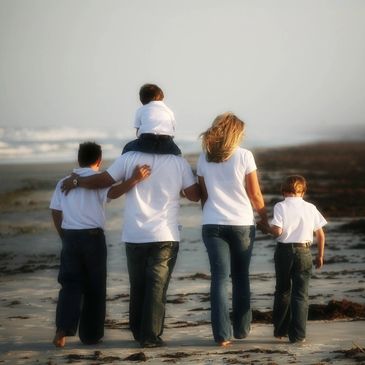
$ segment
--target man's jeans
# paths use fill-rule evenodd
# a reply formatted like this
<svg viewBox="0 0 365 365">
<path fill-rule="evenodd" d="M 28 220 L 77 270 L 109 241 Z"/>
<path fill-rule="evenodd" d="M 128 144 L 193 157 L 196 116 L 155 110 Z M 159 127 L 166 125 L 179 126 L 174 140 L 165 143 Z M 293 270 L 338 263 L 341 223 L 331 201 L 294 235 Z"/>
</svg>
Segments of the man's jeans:
<svg viewBox="0 0 365 365">
<path fill-rule="evenodd" d="M 235 338 L 245 338 L 249 333 L 252 316 L 250 302 L 250 293 L 249 268 L 255 234 L 255 226 L 206 225 L 203 225 L 202 232 L 203 240 L 208 252 L 211 272 L 211 287 L 210 291 L 211 311 L 211 317 L 214 340 L 218 342 L 226 341 L 232 338 L 232 331 L 229 311 L 228 290 L 229 276 L 231 273 L 232 285 L 232 314 L 233 334 Z"/>
<path fill-rule="evenodd" d="M 63 230 L 62 241 L 61 262 L 58 280 L 62 287 L 59 293 L 56 315 L 56 324 L 57 330 L 63 331 L 66 335 L 71 336 L 75 335 L 79 323 L 79 336 L 82 342 L 87 343 L 95 343 L 103 337 L 104 333 L 105 308 L 106 296 L 106 258 L 107 252 L 104 233 L 102 229 L 86 229 L 84 230 Z"/>
<path fill-rule="evenodd" d="M 276 274 L 276 287 L 273 312 L 274 336 L 281 337 L 288 335 L 291 342 L 302 341 L 306 336 L 306 324 L 308 313 L 308 287 L 312 269 L 312 255 L 309 247 L 295 247 L 291 244 L 285 244 L 279 243 L 277 245 L 274 257 Z"/>
<path fill-rule="evenodd" d="M 161 341 L 160 337 L 163 332 L 165 313 L 166 294 L 173 269 L 175 265 L 179 248 L 179 242 L 152 242 L 150 243 L 126 243 L 126 251 L 130 285 L 129 325 L 134 337 L 143 346 L 156 344 Z"/>
</svg>

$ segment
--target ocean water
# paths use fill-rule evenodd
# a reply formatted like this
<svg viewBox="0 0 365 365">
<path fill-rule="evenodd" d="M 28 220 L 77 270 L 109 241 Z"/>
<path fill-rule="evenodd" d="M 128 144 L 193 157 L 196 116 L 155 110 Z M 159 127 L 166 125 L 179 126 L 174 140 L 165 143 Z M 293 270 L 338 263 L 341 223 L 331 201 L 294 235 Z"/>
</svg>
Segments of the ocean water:
<svg viewBox="0 0 365 365">
<path fill-rule="evenodd" d="M 94 141 L 98 143 L 102 146 L 104 159 L 113 159 L 120 154 L 124 145 L 129 141 L 135 138 L 133 133 L 133 129 L 127 132 L 110 131 L 106 130 L 93 128 L 87 129 L 80 129 L 76 127 L 65 127 L 59 128 L 53 127 L 51 128 L 0 128 L 0 163 L 4 164 L 9 163 L 60 162 L 69 162 L 74 161 L 77 154 L 79 143 L 86 141 Z M 200 142 L 197 136 L 189 135 L 183 135 L 182 137 L 176 138 L 176 142 L 185 154 L 196 153 L 200 151 Z"/>
</svg>

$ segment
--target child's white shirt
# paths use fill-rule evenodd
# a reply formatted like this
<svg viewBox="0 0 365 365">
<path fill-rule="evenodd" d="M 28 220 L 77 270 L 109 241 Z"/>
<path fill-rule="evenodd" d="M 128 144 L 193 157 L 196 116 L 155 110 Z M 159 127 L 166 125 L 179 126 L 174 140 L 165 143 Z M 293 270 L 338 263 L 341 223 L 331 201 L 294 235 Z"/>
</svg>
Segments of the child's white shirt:
<svg viewBox="0 0 365 365">
<path fill-rule="evenodd" d="M 88 189 L 79 187 L 70 191 L 67 195 L 61 191 L 61 186 L 65 177 L 59 181 L 53 194 L 50 205 L 50 209 L 62 211 L 63 217 L 61 228 L 66 229 L 74 229 L 78 230 L 83 229 L 100 228 L 104 228 L 105 224 L 105 205 L 108 201 L 107 196 L 109 188 L 101 189 Z M 99 172 L 96 172 L 90 168 L 76 168 L 73 172 L 81 176 L 90 176 Z"/>
<path fill-rule="evenodd" d="M 138 129 L 138 135 L 149 133 L 149 134 L 164 135 L 174 136 L 175 132 L 175 123 L 176 125 L 174 114 L 164 103 L 163 101 L 151 101 L 151 102 L 141 107 L 137 110 L 134 123 L 134 127 Z"/>
<path fill-rule="evenodd" d="M 307 202 L 301 197 L 285 197 L 284 201 L 277 203 L 274 207 L 273 219 L 272 219 L 271 224 L 282 228 L 282 234 L 277 239 L 278 242 L 287 243 L 298 243 L 313 242 L 313 232 L 323 227 L 327 222 L 322 215 L 313 204 Z"/>
</svg>

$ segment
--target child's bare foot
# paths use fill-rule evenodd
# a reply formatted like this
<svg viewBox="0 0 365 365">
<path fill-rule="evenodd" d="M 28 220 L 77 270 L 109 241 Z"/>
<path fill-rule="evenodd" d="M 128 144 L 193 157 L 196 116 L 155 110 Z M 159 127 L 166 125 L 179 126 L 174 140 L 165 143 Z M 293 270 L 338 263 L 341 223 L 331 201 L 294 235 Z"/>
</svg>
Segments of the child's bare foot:
<svg viewBox="0 0 365 365">
<path fill-rule="evenodd" d="M 57 347 L 59 347 L 61 348 L 65 346 L 66 341 L 66 337 L 64 332 L 62 331 L 57 331 L 53 340 L 53 344 Z"/>
<path fill-rule="evenodd" d="M 218 342 L 218 345 L 222 347 L 225 347 L 230 345 L 233 343 L 230 341 L 221 341 L 223 342 Z"/>
</svg>

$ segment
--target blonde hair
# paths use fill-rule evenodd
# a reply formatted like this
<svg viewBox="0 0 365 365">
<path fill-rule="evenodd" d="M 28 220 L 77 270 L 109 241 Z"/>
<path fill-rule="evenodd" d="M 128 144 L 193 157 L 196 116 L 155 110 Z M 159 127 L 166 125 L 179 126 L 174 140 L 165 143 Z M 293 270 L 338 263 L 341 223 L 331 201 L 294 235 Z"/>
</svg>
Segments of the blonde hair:
<svg viewBox="0 0 365 365">
<path fill-rule="evenodd" d="M 244 132 L 245 123 L 232 113 L 228 112 L 217 116 L 213 122 L 211 127 L 200 135 L 202 139 L 202 148 L 206 155 L 207 162 L 222 162 L 228 159 L 233 153 L 236 148 L 240 143 Z"/>
<path fill-rule="evenodd" d="M 281 189 L 282 193 L 303 194 L 305 193 L 307 189 L 307 185 L 306 181 L 304 177 L 299 175 L 291 175 L 286 178 L 282 184 Z"/>
</svg>

